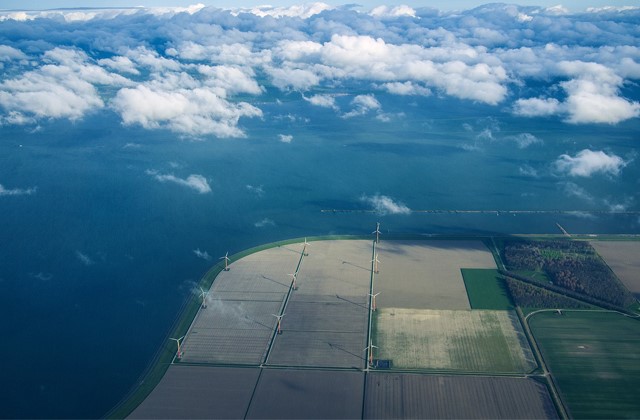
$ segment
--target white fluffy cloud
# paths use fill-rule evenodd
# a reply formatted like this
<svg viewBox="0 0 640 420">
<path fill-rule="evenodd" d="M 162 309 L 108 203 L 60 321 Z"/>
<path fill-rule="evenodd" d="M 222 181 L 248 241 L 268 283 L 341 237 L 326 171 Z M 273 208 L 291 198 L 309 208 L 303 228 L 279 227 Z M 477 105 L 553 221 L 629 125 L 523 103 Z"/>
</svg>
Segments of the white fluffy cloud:
<svg viewBox="0 0 640 420">
<path fill-rule="evenodd" d="M 211 189 L 206 178 L 204 176 L 197 174 L 191 174 L 185 179 L 177 177 L 172 174 L 162 174 L 154 170 L 147 170 L 146 173 L 154 177 L 158 182 L 171 182 L 192 189 L 201 194 L 211 193 Z"/>
<path fill-rule="evenodd" d="M 483 105 L 502 106 L 495 112 L 512 112 L 515 116 L 561 118 L 572 124 L 600 123 L 613 124 L 640 116 L 640 105 L 635 98 L 640 71 L 640 41 L 632 23 L 640 18 L 640 8 L 594 9 L 588 13 L 572 14 L 561 8 L 524 7 L 492 3 L 467 11 L 443 12 L 428 8 L 414 9 L 408 6 L 380 6 L 364 13 L 348 7 L 336 8 L 320 2 L 301 5 L 226 10 L 198 5 L 182 8 L 67 10 L 38 12 L 0 11 L 0 21 L 20 29 L 20 37 L 4 37 L 0 50 L 0 119 L 3 124 L 22 124 L 55 118 L 76 120 L 95 110 L 114 110 L 125 124 L 138 124 L 147 128 L 163 128 L 190 135 L 243 136 L 241 117 L 261 117 L 258 105 L 267 102 L 267 95 L 297 91 L 306 93 L 309 104 L 338 110 L 336 94 L 365 95 L 382 90 L 389 94 L 430 96 L 436 102 L 444 95 Z M 377 112 L 375 118 L 389 118 Z M 72 48 L 57 45 L 78 45 Z"/>
<path fill-rule="evenodd" d="M 291 143 L 293 140 L 293 135 L 291 135 L 279 134 L 278 137 L 281 143 Z"/>
<path fill-rule="evenodd" d="M 622 158 L 614 154 L 608 154 L 603 151 L 593 151 L 588 149 L 584 149 L 578 153 L 573 157 L 567 154 L 561 155 L 555 162 L 555 167 L 559 172 L 567 174 L 574 177 L 589 177 L 595 174 L 618 175 L 627 164 Z"/>
<path fill-rule="evenodd" d="M 381 105 L 374 95 L 368 94 L 370 95 L 358 95 L 351 101 L 351 105 L 353 109 L 349 112 L 344 114 L 342 118 L 350 118 L 364 115 L 372 111 L 376 111 L 381 109 Z"/>
<path fill-rule="evenodd" d="M 336 102 L 335 96 L 326 94 L 318 94 L 307 98 L 303 96 L 304 99 L 313 105 L 327 108 L 338 109 Z"/>
<path fill-rule="evenodd" d="M 104 103 L 98 92 L 96 85 L 114 86 L 122 86 L 130 84 L 129 80 L 119 75 L 108 72 L 98 65 L 91 63 L 89 57 L 83 52 L 76 49 L 55 48 L 44 53 L 42 57 L 42 65 L 15 78 L 3 80 L 0 84 L 0 105 L 7 113 L 14 115 L 14 121 L 19 121 L 18 116 L 32 116 L 36 118 L 66 118 L 73 120 L 81 118 L 88 112 L 104 107 Z M 26 118 L 22 121 L 31 121 Z"/>
<path fill-rule="evenodd" d="M 411 212 L 410 208 L 405 205 L 401 202 L 395 201 L 391 198 L 384 195 L 376 194 L 372 196 L 362 196 L 360 200 L 371 205 L 374 211 L 382 215 L 391 214 L 410 214 Z"/>
<path fill-rule="evenodd" d="M 173 90 L 157 86 L 139 85 L 135 88 L 126 88 L 119 91 L 112 102 L 112 106 L 121 116 L 124 124 L 139 124 L 146 128 L 158 128 L 163 127 L 179 133 L 194 135 L 212 134 L 221 137 L 241 137 L 245 134 L 238 126 L 238 122 L 241 117 L 261 117 L 262 113 L 259 109 L 245 102 L 235 103 L 230 102 L 214 93 L 211 89 L 205 88 L 186 89 L 180 88 Z"/>
</svg>

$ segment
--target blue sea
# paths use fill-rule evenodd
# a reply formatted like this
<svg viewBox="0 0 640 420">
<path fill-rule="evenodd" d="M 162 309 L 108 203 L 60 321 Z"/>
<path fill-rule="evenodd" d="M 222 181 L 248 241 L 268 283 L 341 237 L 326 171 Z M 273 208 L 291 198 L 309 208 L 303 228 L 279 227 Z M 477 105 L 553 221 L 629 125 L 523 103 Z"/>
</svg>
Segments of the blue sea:
<svg viewBox="0 0 640 420">
<path fill-rule="evenodd" d="M 639 211 L 640 169 L 637 153 L 640 122 L 637 118 L 614 125 L 572 125 L 555 118 L 519 118 L 497 107 L 442 97 L 411 97 L 375 94 L 385 113 L 343 118 L 330 109 L 311 106 L 297 93 L 267 93 L 258 98 L 264 117 L 239 120 L 246 138 L 184 137 L 163 129 L 152 130 L 123 125 L 117 114 L 104 110 L 76 121 L 44 120 L 38 127 L 0 126 L 0 181 L 5 189 L 34 189 L 29 193 L 0 196 L 0 337 L 2 417 L 88 418 L 102 416 L 130 390 L 165 339 L 179 309 L 205 271 L 222 257 L 259 244 L 288 238 L 332 234 L 369 234 L 380 220 L 382 233 L 458 234 L 559 233 L 556 222 L 572 233 L 640 233 L 639 216 L 587 213 L 614 208 Z M 621 157 L 627 162 L 617 176 L 572 177 L 559 173 L 553 165 L 563 153 L 574 156 L 583 149 L 603 150 Z M 372 210 L 376 197 L 386 197 L 397 205 L 416 210 L 581 210 L 572 214 L 446 214 L 377 212 L 331 213 L 322 209 Z M 183 183 L 157 179 L 158 173 L 184 180 L 194 173 L 205 178 L 212 191 L 203 194 Z"/>
</svg>

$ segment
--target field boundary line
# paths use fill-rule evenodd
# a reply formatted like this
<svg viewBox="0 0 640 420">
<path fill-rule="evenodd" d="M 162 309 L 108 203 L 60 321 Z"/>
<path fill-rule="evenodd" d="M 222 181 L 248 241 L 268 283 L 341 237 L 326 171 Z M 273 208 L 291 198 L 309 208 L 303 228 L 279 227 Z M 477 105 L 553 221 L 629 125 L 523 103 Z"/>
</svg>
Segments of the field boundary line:
<svg viewBox="0 0 640 420">
<path fill-rule="evenodd" d="M 548 387 L 551 393 L 552 398 L 561 418 L 566 420 L 570 418 L 566 408 L 555 383 L 555 381 L 552 374 L 547 367 L 542 354 L 540 350 L 533 334 L 529 326 L 527 317 L 525 317 L 520 307 L 516 306 L 516 312 L 520 321 L 523 325 L 523 329 L 532 349 L 542 371 Z"/>
</svg>

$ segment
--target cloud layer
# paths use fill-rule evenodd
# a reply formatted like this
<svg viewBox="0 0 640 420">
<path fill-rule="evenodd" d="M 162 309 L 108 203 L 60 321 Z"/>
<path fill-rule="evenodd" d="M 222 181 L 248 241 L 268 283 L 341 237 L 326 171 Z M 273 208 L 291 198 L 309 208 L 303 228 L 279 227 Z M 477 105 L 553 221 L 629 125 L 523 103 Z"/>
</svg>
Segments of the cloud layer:
<svg viewBox="0 0 640 420">
<path fill-rule="evenodd" d="M 343 112 L 337 114 L 346 118 L 369 115 L 387 121 L 378 92 L 401 96 L 447 97 L 490 106 L 522 118 L 559 118 L 571 124 L 613 124 L 640 117 L 640 106 L 633 93 L 640 75 L 639 7 L 593 9 L 585 13 L 571 14 L 564 9 L 492 4 L 461 12 L 440 12 L 435 9 L 381 6 L 366 13 L 318 2 L 299 6 L 225 10 L 212 7 L 63 10 L 36 12 L 9 11 L 0 13 L 0 124 L 36 124 L 49 119 L 77 120 L 95 111 L 116 113 L 124 125 L 136 125 L 149 129 L 165 129 L 189 136 L 243 137 L 242 119 L 266 117 L 260 105 L 273 99 L 271 94 L 299 91 L 311 105 Z M 338 103 L 338 94 L 350 97 Z"/>
</svg>

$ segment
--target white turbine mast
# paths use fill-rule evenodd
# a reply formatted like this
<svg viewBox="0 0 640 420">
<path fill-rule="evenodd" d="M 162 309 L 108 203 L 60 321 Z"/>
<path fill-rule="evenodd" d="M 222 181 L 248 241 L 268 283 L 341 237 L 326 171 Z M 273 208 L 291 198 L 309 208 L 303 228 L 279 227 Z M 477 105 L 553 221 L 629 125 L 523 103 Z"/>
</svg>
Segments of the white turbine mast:
<svg viewBox="0 0 640 420">
<path fill-rule="evenodd" d="M 224 270 L 225 271 L 229 271 L 229 263 L 230 259 L 228 256 L 228 251 L 225 255 L 225 256 L 219 258 L 220 260 L 224 259 L 224 265 L 225 263 Z"/>
</svg>

